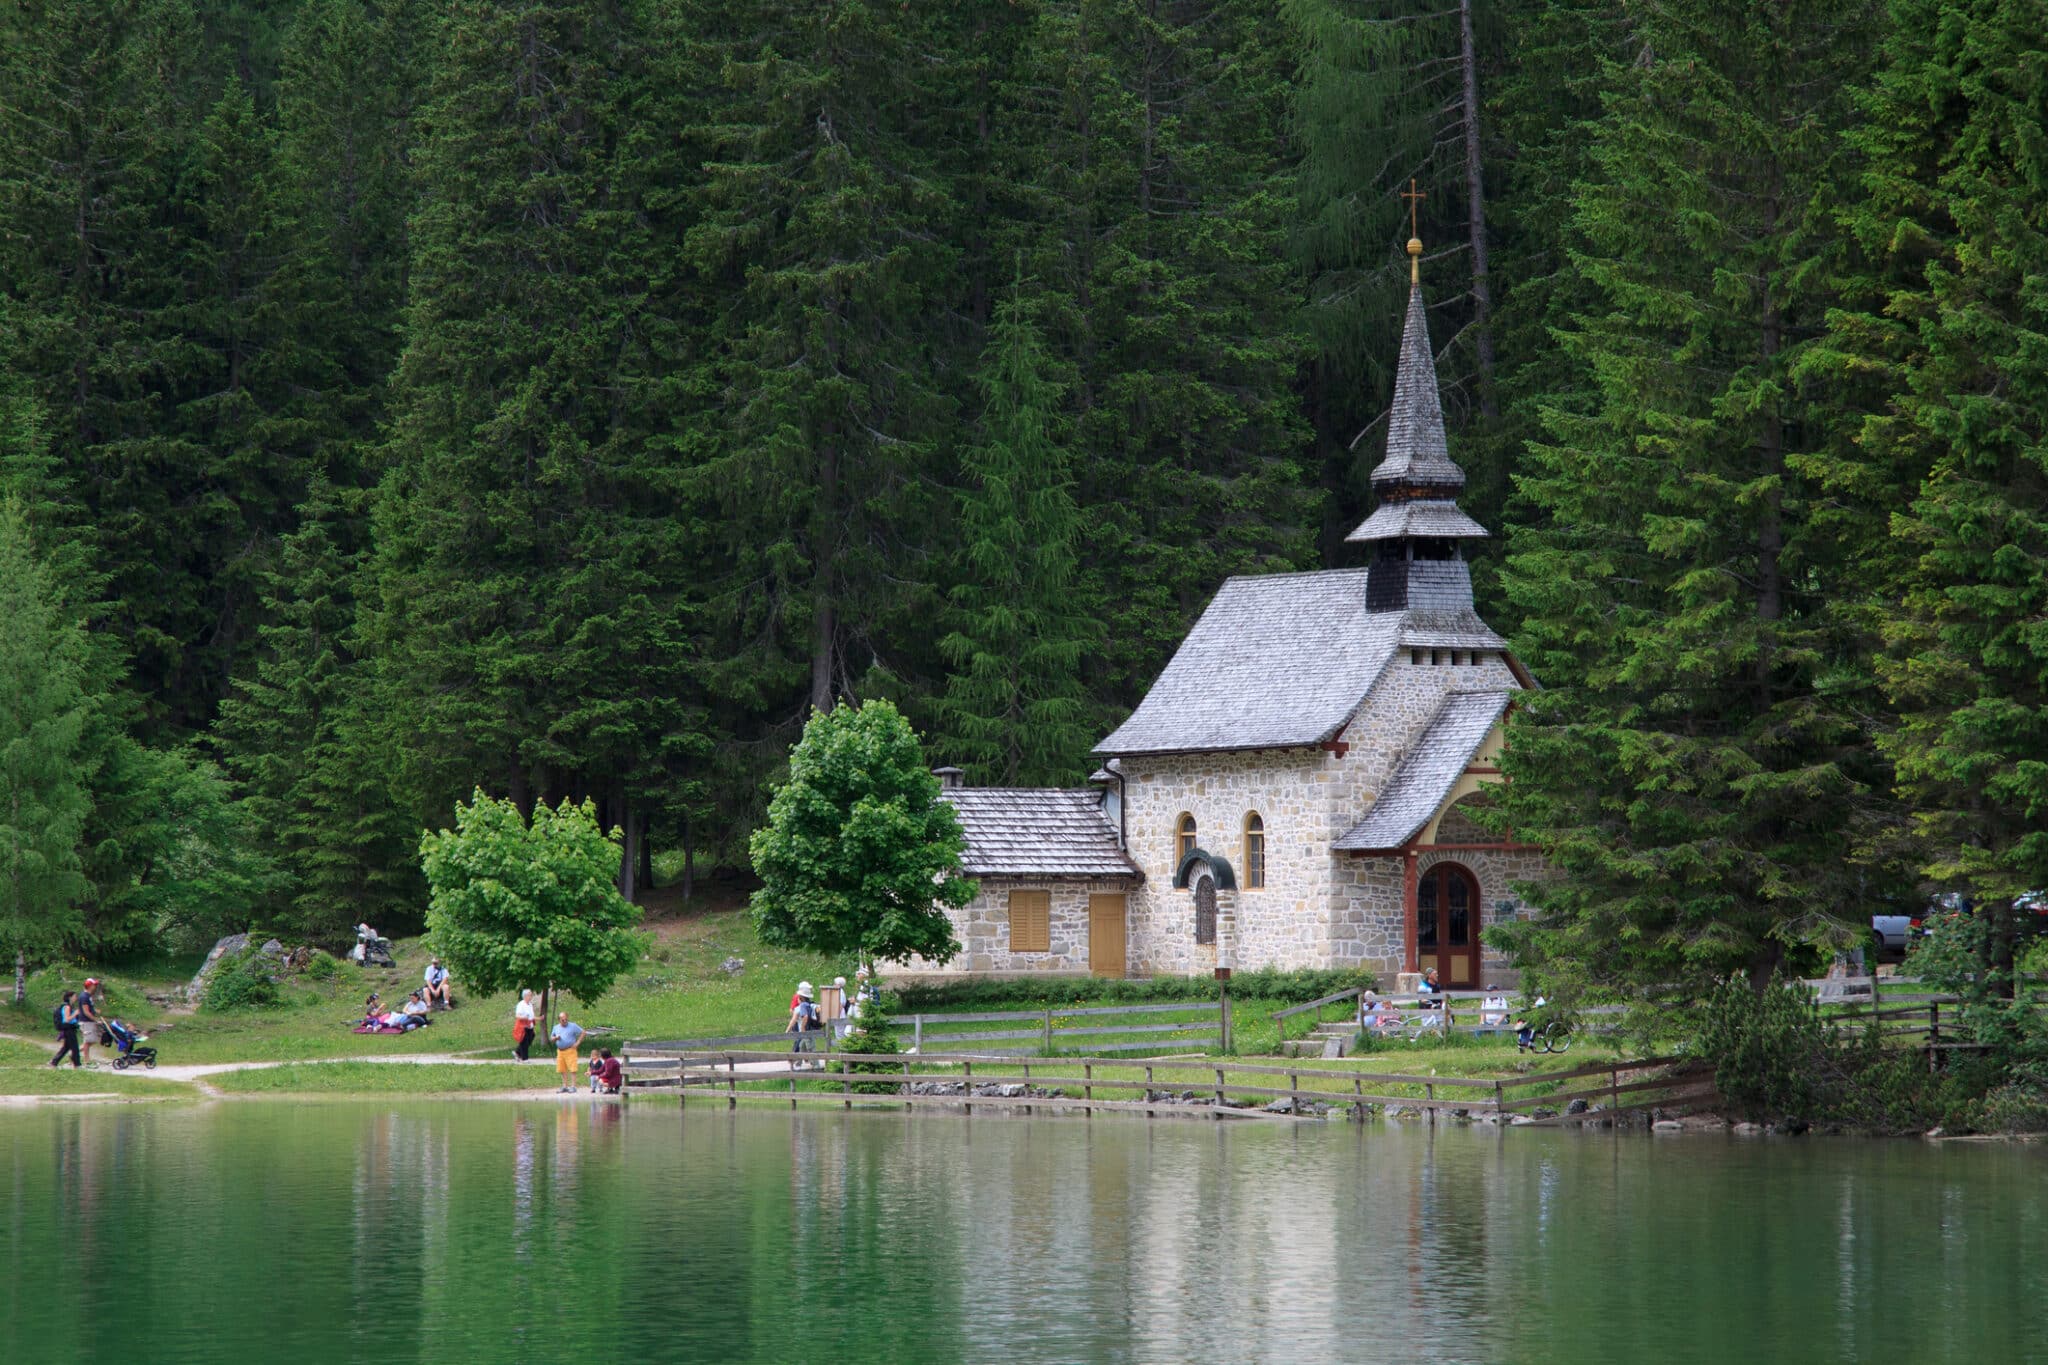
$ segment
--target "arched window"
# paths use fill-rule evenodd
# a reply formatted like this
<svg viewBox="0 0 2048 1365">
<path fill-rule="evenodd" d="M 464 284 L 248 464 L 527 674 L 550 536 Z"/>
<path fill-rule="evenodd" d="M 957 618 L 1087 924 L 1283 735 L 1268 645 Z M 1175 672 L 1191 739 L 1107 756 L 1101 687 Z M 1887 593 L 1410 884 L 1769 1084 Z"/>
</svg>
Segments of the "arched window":
<svg viewBox="0 0 2048 1365">
<path fill-rule="evenodd" d="M 1256 812 L 1247 812 L 1244 823 L 1242 862 L 1244 871 L 1243 885 L 1247 889 L 1262 889 L 1265 885 L 1265 835 L 1262 817 Z"/>
<path fill-rule="evenodd" d="M 1191 813 L 1182 813 L 1177 824 L 1175 863 L 1176 867 L 1196 850 L 1196 822 Z"/>
<path fill-rule="evenodd" d="M 1217 900 L 1215 880 L 1205 873 L 1197 878 L 1194 885 L 1195 937 L 1196 944 L 1211 945 L 1216 942 L 1217 924 Z"/>
</svg>

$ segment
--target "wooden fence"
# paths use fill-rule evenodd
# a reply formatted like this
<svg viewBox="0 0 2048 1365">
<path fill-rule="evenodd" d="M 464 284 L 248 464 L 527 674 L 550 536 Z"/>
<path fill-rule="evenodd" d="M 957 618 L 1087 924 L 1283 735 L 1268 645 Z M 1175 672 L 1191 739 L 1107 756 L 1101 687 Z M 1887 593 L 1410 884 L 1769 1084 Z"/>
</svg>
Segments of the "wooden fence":
<svg viewBox="0 0 2048 1365">
<path fill-rule="evenodd" d="M 975 1108 L 1141 1112 L 1217 1118 L 1290 1117 L 1313 1105 L 1344 1106 L 1356 1118 L 1373 1106 L 1485 1120 L 1561 1125 L 1603 1121 L 1653 1108 L 1677 1113 L 1718 1104 L 1711 1071 L 1674 1057 L 1605 1061 L 1556 1072 L 1483 1078 L 1427 1076 L 1191 1059 L 993 1057 L 985 1054 L 837 1055 L 828 1059 L 793 1058 L 785 1052 L 650 1053 L 639 1045 L 626 1049 L 631 1089 L 676 1090 L 686 1105 L 691 1091 L 707 1091 L 733 1108 L 742 1100 L 811 1101 L 949 1106 L 971 1113 Z M 1586 1102 L 1579 1113 L 1570 1112 L 1574 1100 Z"/>
<path fill-rule="evenodd" d="M 1231 1005 L 1225 999 L 1199 1002 L 974 1013 L 926 1013 L 894 1016 L 893 1024 L 899 1035 L 908 1034 L 907 1045 L 919 1052 L 934 1048 L 972 1051 L 977 1056 L 1036 1054 L 1137 1052 L 1231 1047 Z M 793 1048 L 797 1035 L 787 1032 L 718 1038 L 636 1043 L 633 1050 L 647 1056 L 724 1052 L 737 1048 Z M 842 1020 L 807 1035 L 818 1052 L 832 1053 L 840 1046 Z M 986 1025 L 1011 1025 L 990 1030 Z"/>
</svg>

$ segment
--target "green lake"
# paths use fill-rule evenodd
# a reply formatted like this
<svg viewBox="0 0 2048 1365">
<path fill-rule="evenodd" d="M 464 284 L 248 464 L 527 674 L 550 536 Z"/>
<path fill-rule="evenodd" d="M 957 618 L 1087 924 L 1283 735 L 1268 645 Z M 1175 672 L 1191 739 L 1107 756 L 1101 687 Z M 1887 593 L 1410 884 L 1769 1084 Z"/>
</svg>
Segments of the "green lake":
<svg viewBox="0 0 2048 1365">
<path fill-rule="evenodd" d="M 1358 1125 L 720 1109 L 638 1100 L 627 1109 L 579 1097 L 575 1102 L 271 1102 L 0 1109 L 6 1271 L 0 1306 L 0 1360 L 124 1365 L 680 1361 L 861 1365 L 866 1362 L 1541 1361 L 2048 1361 L 2048 1150 L 2024 1146 Z"/>
</svg>

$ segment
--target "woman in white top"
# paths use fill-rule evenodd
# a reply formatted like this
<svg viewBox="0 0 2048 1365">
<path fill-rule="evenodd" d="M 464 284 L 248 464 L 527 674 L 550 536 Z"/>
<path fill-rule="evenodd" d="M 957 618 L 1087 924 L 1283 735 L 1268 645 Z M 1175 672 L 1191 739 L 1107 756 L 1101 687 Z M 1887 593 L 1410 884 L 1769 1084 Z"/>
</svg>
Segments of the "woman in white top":
<svg viewBox="0 0 2048 1365">
<path fill-rule="evenodd" d="M 536 1028 L 536 1013 L 530 989 L 522 989 L 519 1001 L 515 1007 L 515 1054 L 518 1060 L 523 1062 L 529 1059 L 529 1050 Z"/>
</svg>

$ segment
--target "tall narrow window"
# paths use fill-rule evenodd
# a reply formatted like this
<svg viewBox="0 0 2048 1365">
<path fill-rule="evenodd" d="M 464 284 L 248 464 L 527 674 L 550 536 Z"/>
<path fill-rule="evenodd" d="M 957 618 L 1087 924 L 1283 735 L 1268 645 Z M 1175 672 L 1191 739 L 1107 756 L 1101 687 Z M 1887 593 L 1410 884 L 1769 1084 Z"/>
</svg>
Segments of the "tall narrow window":
<svg viewBox="0 0 2048 1365">
<path fill-rule="evenodd" d="M 1242 860 L 1245 874 L 1244 883 L 1246 889 L 1262 889 L 1265 885 L 1265 833 L 1262 819 L 1257 812 L 1250 812 L 1245 816 Z"/>
<path fill-rule="evenodd" d="M 1197 879 L 1194 889 L 1195 923 L 1195 942 L 1201 945 L 1212 945 L 1216 942 L 1217 926 L 1217 902 L 1215 882 L 1210 876 L 1202 875 Z"/>
<path fill-rule="evenodd" d="M 1196 823 L 1192 814 L 1184 813 L 1178 820 L 1176 842 L 1176 867 L 1196 850 Z"/>
<path fill-rule="evenodd" d="M 1049 890 L 1014 890 L 1009 893 L 1009 944 L 1011 952 L 1049 952 Z"/>
</svg>

